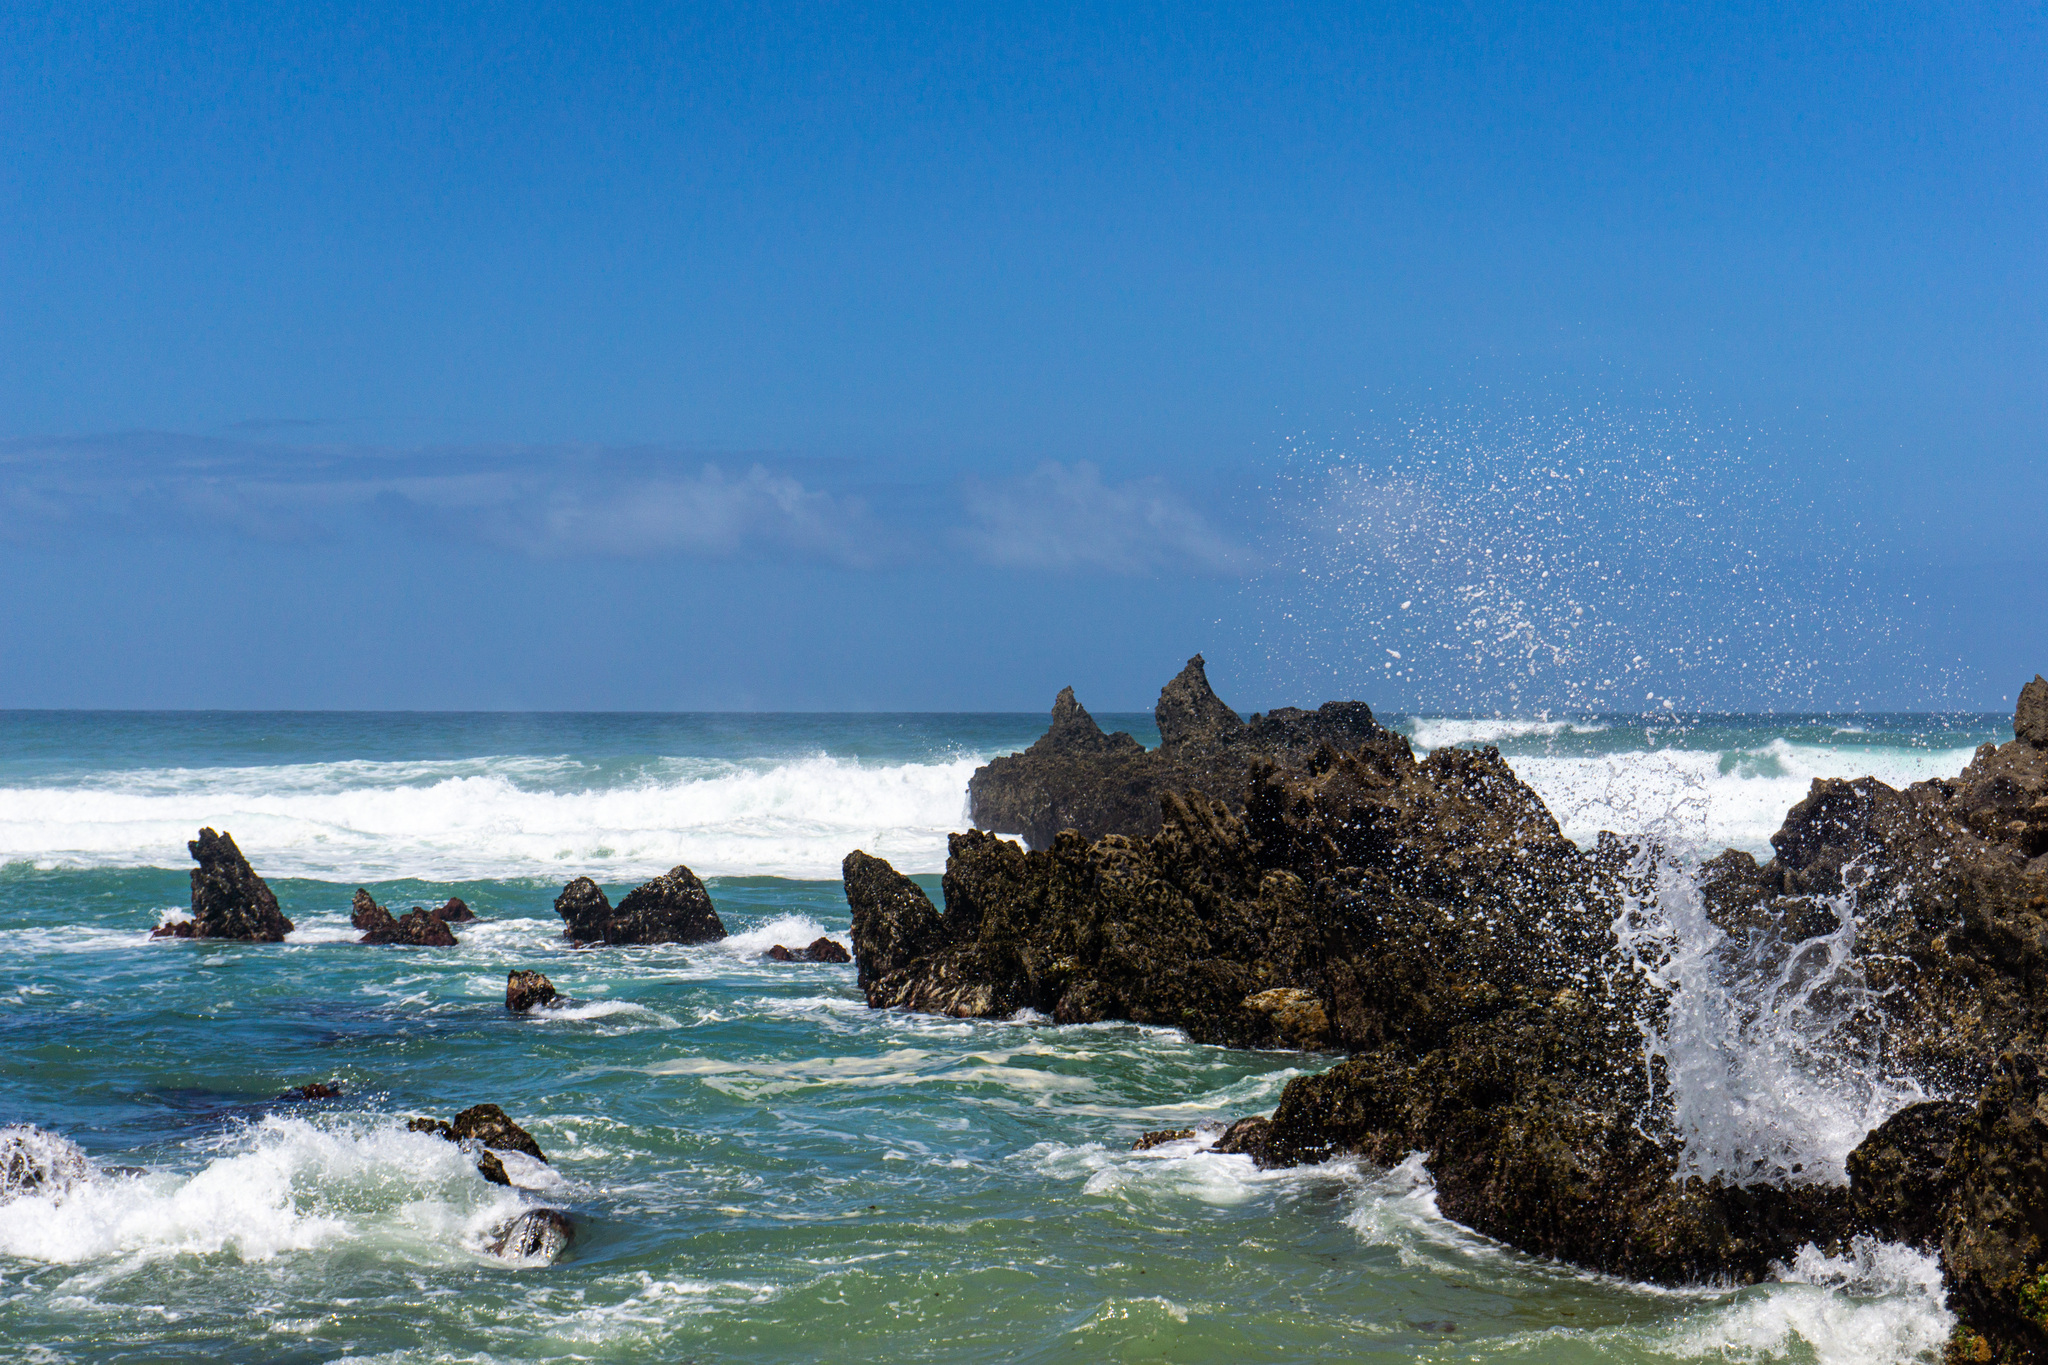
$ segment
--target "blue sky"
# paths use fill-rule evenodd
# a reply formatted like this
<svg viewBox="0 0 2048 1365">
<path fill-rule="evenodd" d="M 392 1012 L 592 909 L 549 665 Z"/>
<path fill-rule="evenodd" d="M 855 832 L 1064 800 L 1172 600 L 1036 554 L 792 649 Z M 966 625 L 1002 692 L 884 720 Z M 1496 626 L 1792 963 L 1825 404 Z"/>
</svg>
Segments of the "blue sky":
<svg viewBox="0 0 2048 1365">
<path fill-rule="evenodd" d="M 1243 707 L 1355 694 L 1384 708 L 2002 706 L 2048 659 L 2048 81 L 2048 23 L 2036 6 L 1270 6 L 19 5 L 0 22 L 0 706 L 1038 709 L 1066 682 L 1101 709 L 1141 707 L 1190 652 Z"/>
</svg>

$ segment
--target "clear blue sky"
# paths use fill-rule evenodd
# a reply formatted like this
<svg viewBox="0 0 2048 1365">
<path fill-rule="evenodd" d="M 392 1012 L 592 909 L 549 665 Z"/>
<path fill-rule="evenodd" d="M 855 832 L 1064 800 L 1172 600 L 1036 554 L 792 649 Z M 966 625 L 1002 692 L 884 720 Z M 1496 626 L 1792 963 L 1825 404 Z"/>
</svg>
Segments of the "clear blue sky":
<svg viewBox="0 0 2048 1365">
<path fill-rule="evenodd" d="M 1594 704 L 2002 706 L 2048 659 L 2048 32 L 2039 6 L 1230 6 L 48 5 L 21 0 L 0 21 L 0 706 L 1041 709 L 1069 681 L 1098 708 L 1141 707 L 1192 651 L 1241 707 L 1355 694 L 1388 709 Z"/>
</svg>

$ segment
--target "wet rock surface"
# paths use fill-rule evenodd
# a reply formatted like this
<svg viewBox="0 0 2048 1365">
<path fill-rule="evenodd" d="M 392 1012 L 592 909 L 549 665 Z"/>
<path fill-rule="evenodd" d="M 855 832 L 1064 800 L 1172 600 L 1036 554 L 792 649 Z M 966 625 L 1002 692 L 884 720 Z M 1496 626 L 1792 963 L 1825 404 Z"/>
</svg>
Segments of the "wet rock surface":
<svg viewBox="0 0 2048 1365">
<path fill-rule="evenodd" d="M 1148 1150 L 1173 1142 L 1192 1138 L 1197 1130 L 1192 1128 L 1146 1131 L 1132 1142 L 1130 1150 L 1135 1152 Z"/>
<path fill-rule="evenodd" d="M 703 943 L 725 939 L 726 930 L 700 880 L 685 866 L 679 865 L 630 892 L 614 908 L 601 888 L 587 876 L 569 882 L 554 904 L 565 923 L 564 936 L 580 943 L 619 944 Z"/>
<path fill-rule="evenodd" d="M 538 1006 L 550 1006 L 561 998 L 547 976 L 541 972 L 528 970 L 513 970 L 508 972 L 505 1005 L 507 1011 L 522 1012 Z"/>
<path fill-rule="evenodd" d="M 1020 836 L 1033 849 L 1047 848 L 1061 830 L 1072 829 L 1091 840 L 1106 834 L 1149 835 L 1161 828 L 1160 795 L 1167 791 L 1201 791 L 1232 804 L 1239 801 L 1252 765 L 1261 761 L 1292 767 L 1306 765 L 1320 748 L 1410 753 L 1405 738 L 1379 725 L 1364 702 L 1331 702 L 1314 711 L 1284 707 L 1243 721 L 1215 695 L 1207 680 L 1203 658 L 1199 654 L 1163 689 L 1155 710 L 1162 745 L 1149 751 L 1127 733 L 1105 734 L 1068 687 L 1055 700 L 1048 732 L 1023 752 L 996 758 L 969 779 L 970 819 L 979 828 Z"/>
<path fill-rule="evenodd" d="M 544 1163 L 547 1159 L 535 1139 L 496 1104 L 486 1103 L 470 1107 L 455 1115 L 450 1125 L 450 1132 L 455 1140 L 474 1139 L 487 1148 L 520 1152 Z"/>
<path fill-rule="evenodd" d="M 190 872 L 192 917 L 189 921 L 165 923 L 152 932 L 152 937 L 206 938 L 279 943 L 295 926 L 282 913 L 274 894 L 245 858 L 229 834 L 202 827 L 197 839 L 188 842 L 188 852 L 200 864 Z"/>
<path fill-rule="evenodd" d="M 279 1101 L 309 1101 L 341 1098 L 342 1090 L 339 1081 L 312 1082 L 289 1089 L 278 1096 Z"/>
</svg>

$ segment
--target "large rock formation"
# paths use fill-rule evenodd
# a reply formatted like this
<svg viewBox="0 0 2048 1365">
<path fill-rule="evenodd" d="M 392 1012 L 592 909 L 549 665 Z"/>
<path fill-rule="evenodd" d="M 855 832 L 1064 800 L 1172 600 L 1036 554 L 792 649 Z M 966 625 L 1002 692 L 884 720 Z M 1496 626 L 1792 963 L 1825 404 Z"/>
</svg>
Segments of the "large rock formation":
<svg viewBox="0 0 2048 1365">
<path fill-rule="evenodd" d="M 295 927 L 282 913 L 275 896 L 262 878 L 256 874 L 229 834 L 204 827 L 196 840 L 187 842 L 190 854 L 200 865 L 190 873 L 192 917 L 189 921 L 167 923 L 152 932 L 154 937 L 184 937 L 279 942 Z"/>
<path fill-rule="evenodd" d="M 1312 712 L 1286 707 L 1242 721 L 1210 688 L 1200 654 L 1163 688 L 1155 711 L 1161 747 L 1148 751 L 1127 733 L 1105 734 L 1068 688 L 1058 694 L 1048 732 L 1023 752 L 996 758 L 970 777 L 970 821 L 979 828 L 1021 836 L 1031 848 L 1047 848 L 1061 830 L 1072 829 L 1089 839 L 1112 833 L 1143 837 L 1161 828 L 1159 797 L 1165 791 L 1200 791 L 1233 805 L 1239 804 L 1253 763 L 1263 760 L 1291 767 L 1307 763 L 1319 748 L 1409 753 L 1405 738 L 1379 725 L 1364 702 L 1331 702 Z"/>
<path fill-rule="evenodd" d="M 1670 886 L 1662 854 L 1607 837 L 1580 851 L 1494 751 L 1318 750 L 1289 767 L 1254 763 L 1238 800 L 1167 790 L 1152 837 L 1060 835 L 1036 852 L 980 832 L 952 836 L 942 915 L 888 865 L 855 853 L 845 871 L 868 1003 L 979 1017 L 1034 1007 L 1064 1022 L 1119 1018 L 1178 1026 L 1209 1042 L 1342 1049 L 1351 1059 L 1288 1086 L 1273 1116 L 1237 1123 L 1215 1147 L 1279 1166 L 1351 1151 L 1385 1163 L 1425 1151 L 1442 1212 L 1518 1247 L 1619 1274 L 1662 1281 L 1759 1278 L 1809 1240 L 1826 1247 L 1857 1231 L 1942 1247 L 1965 1337 L 2000 1359 L 2032 1359 L 2048 1316 L 2048 1174 L 2048 1102 L 2030 1055 L 2048 1055 L 2048 947 L 2048 682 L 2023 692 L 2012 744 L 1984 747 L 1961 775 L 1897 791 L 1873 780 L 1818 782 L 1775 837 L 1771 862 L 1729 852 L 1705 866 L 1698 884 L 1725 959 L 1797 987 L 1820 981 L 1809 1007 L 1838 1009 L 1892 1081 L 1958 1100 L 1908 1108 L 1871 1134 L 1847 1161 L 1851 1185 L 1747 1171 L 1683 1181 L 1666 1074 L 1644 1062 L 1643 1031 L 1666 1017 L 1614 926 Z M 1162 714 L 1180 736 L 1228 731 L 1186 688 Z"/>
<path fill-rule="evenodd" d="M 565 922 L 564 936 L 580 943 L 623 944 L 702 943 L 726 938 L 726 930 L 700 880 L 685 866 L 679 865 L 633 890 L 614 908 L 601 888 L 587 876 L 569 882 L 553 904 Z"/>
</svg>

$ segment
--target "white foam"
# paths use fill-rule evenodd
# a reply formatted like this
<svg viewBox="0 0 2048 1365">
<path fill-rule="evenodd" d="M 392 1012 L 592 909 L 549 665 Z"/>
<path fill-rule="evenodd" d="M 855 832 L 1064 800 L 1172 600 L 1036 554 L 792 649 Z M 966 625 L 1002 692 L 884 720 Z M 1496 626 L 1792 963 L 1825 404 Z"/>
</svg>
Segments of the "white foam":
<svg viewBox="0 0 2048 1365">
<path fill-rule="evenodd" d="M 232 1253 L 244 1260 L 263 1260 L 349 1238 L 378 1237 L 419 1252 L 475 1250 L 486 1230 L 523 1207 L 517 1195 L 478 1178 L 471 1156 L 432 1135 L 409 1133 L 387 1120 L 368 1127 L 319 1128 L 303 1119 L 272 1116 L 226 1140 L 225 1149 L 189 1176 L 167 1173 L 81 1182 L 61 1197 L 24 1197 L 10 1202 L 0 1225 L 0 1254 L 47 1262 L 74 1263 L 114 1258 Z"/>
<path fill-rule="evenodd" d="M 1475 719 L 1426 717 L 1415 717 L 1409 723 L 1409 736 L 1418 748 L 1427 751 L 1454 745 L 1498 743 L 1503 740 L 1554 736 L 1566 733 L 1584 735 L 1604 732 L 1607 726 L 1595 722 L 1542 718 L 1535 719 L 1503 717 Z"/>
<path fill-rule="evenodd" d="M 149 770 L 100 774 L 74 785 L 0 787 L 0 863 L 26 861 L 42 867 L 187 866 L 185 844 L 202 825 L 228 829 L 262 874 L 353 881 L 416 878 L 447 881 L 524 876 L 558 879 L 566 869 L 611 880 L 644 879 L 683 862 L 702 875 L 770 875 L 836 879 L 844 854 L 859 846 L 911 873 L 942 870 L 948 832 L 964 826 L 966 781 L 981 760 L 970 755 L 942 762 L 875 765 L 820 755 L 771 765 L 675 759 L 634 785 L 577 789 L 567 783 L 576 766 L 565 760 L 498 758 L 455 764 L 336 763 L 248 768 Z"/>
<path fill-rule="evenodd" d="M 1827 1257 L 1809 1245 L 1782 1274 L 1783 1283 L 1741 1292 L 1708 1312 L 1697 1314 L 1649 1344 L 1660 1352 L 1685 1358 L 1760 1362 L 1785 1358 L 1798 1347 L 1818 1365 L 1897 1365 L 1936 1357 L 1956 1321 L 1943 1302 L 1940 1267 L 1934 1256 L 1859 1236 L 1845 1257 Z"/>
</svg>

